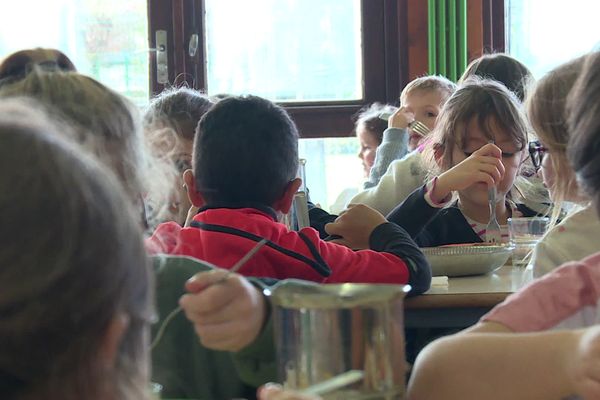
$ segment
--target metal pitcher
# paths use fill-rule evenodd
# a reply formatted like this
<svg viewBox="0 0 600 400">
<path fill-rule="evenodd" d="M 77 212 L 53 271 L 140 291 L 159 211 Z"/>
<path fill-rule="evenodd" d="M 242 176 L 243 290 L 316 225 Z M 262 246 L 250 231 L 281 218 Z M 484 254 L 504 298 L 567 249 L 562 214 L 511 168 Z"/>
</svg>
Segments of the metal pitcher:
<svg viewBox="0 0 600 400">
<path fill-rule="evenodd" d="M 286 387 L 292 389 L 302 389 L 350 370 L 364 370 L 364 379 L 360 382 L 328 394 L 325 399 L 402 399 L 405 392 L 405 355 L 404 348 L 403 299 L 410 289 L 409 285 L 347 284 L 326 285 L 296 280 L 288 280 L 282 282 L 266 293 L 272 298 L 279 377 Z"/>
</svg>

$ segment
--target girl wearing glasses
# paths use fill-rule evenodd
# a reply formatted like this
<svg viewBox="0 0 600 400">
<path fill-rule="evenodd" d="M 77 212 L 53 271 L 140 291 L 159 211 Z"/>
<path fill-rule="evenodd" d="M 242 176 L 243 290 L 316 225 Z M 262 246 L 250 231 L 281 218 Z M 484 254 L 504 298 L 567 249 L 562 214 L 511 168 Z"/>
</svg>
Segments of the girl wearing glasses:
<svg viewBox="0 0 600 400">
<path fill-rule="evenodd" d="M 466 332 L 437 340 L 425 348 L 414 365 L 408 392 L 408 399 L 463 399 L 468 398 L 509 399 L 595 399 L 600 398 L 600 373 L 598 367 L 600 356 L 600 270 L 599 235 L 598 220 L 592 214 L 600 212 L 600 165 L 597 155 L 600 150 L 600 101 L 600 53 L 593 53 L 585 60 L 577 59 L 552 71 L 536 87 L 528 103 L 529 114 L 541 141 L 530 146 L 535 165 L 542 168 L 544 179 L 555 198 L 562 194 L 564 199 L 583 201 L 575 182 L 575 170 L 579 182 L 593 201 L 594 211 L 587 207 L 588 219 L 581 218 L 574 223 L 575 213 L 555 227 L 571 230 L 564 239 L 573 246 L 573 242 L 586 242 L 590 245 L 585 252 L 572 257 L 586 257 L 579 261 L 566 263 L 513 295 L 484 317 L 480 323 Z M 565 109 L 570 115 L 566 124 Z"/>
<path fill-rule="evenodd" d="M 512 199 L 513 185 L 527 156 L 527 135 L 529 127 L 516 97 L 502 84 L 492 80 L 473 77 L 464 82 L 444 105 L 435 128 L 424 152 L 424 157 L 430 166 L 431 179 L 424 185 L 412 192 L 404 201 L 387 215 L 387 220 L 403 227 L 421 248 L 453 244 L 480 243 L 488 241 L 486 229 L 490 218 L 490 202 L 489 191 L 493 188 L 496 192 L 495 208 L 497 219 L 501 226 L 501 241 L 508 242 L 506 222 L 509 217 L 530 217 L 538 213 Z M 351 247 L 358 246 L 361 241 L 361 232 L 355 228 L 334 223 L 326 226 L 327 233 L 340 235 Z M 347 220 L 362 221 L 369 217 L 356 207 L 348 210 L 345 215 Z"/>
<path fill-rule="evenodd" d="M 578 58 L 555 69 L 542 78 L 534 88 L 526 103 L 528 115 L 533 128 L 540 140 L 529 143 L 529 152 L 533 165 L 541 175 L 554 204 L 552 223 L 556 222 L 565 203 L 572 205 L 568 216 L 559 224 L 553 227 L 535 247 L 530 263 L 533 267 L 534 276 L 538 277 L 545 274 L 566 262 L 580 259 L 593 253 L 599 248 L 597 239 L 600 235 L 600 220 L 589 204 L 589 198 L 579 190 L 574 172 L 567 159 L 567 145 L 570 135 L 567 125 L 567 96 L 582 68 L 583 58 Z"/>
</svg>

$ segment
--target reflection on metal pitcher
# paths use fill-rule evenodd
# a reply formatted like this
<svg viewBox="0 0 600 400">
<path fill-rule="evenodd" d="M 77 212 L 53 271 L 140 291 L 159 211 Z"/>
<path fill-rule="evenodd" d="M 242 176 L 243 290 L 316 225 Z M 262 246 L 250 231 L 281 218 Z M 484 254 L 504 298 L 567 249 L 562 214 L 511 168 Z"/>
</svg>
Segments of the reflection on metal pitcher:
<svg viewBox="0 0 600 400">
<path fill-rule="evenodd" d="M 403 299 L 410 287 L 399 285 L 351 284 L 323 285 L 301 281 L 289 280 L 278 284 L 269 294 L 272 298 L 274 306 L 273 313 L 275 326 L 279 373 L 286 387 L 293 389 L 302 389 L 350 370 L 364 370 L 364 377 L 361 381 L 330 393 L 323 398 L 330 399 L 401 399 L 404 393 L 405 371 L 403 313 Z"/>
</svg>

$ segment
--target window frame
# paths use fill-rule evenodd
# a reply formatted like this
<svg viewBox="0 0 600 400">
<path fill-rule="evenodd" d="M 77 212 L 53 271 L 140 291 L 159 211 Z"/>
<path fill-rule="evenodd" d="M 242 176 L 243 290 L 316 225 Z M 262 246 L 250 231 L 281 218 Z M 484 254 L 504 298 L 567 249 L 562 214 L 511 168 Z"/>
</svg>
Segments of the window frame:
<svg viewBox="0 0 600 400">
<path fill-rule="evenodd" d="M 423 0 L 361 0 L 361 11 L 363 19 L 362 48 L 364 98 L 358 101 L 282 103 L 295 121 L 303 138 L 342 137 L 353 135 L 353 117 L 362 106 L 376 101 L 398 105 L 400 91 L 410 80 L 427 73 L 427 2 Z M 156 48 L 155 34 L 156 30 L 166 30 L 168 35 L 167 42 L 169 77 L 170 85 L 161 85 L 156 82 L 156 52 L 150 53 L 150 93 L 157 94 L 168 86 L 185 85 L 206 92 L 206 49 L 204 39 L 205 0 L 148 0 L 149 36 L 150 48 Z M 490 51 L 505 51 L 504 0 L 468 0 L 468 55 L 470 60 Z M 188 50 L 190 38 L 194 33 L 199 36 L 197 52 L 192 57 Z"/>
</svg>

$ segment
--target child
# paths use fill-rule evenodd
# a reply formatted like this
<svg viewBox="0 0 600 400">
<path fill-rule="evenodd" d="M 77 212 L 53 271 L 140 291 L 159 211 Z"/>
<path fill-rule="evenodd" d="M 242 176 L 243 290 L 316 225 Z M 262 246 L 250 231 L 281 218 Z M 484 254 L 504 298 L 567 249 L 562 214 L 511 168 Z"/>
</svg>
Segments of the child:
<svg viewBox="0 0 600 400">
<path fill-rule="evenodd" d="M 139 227 L 118 182 L 107 170 L 61 137 L 67 128 L 54 129 L 53 124 L 33 110 L 38 103 L 1 100 L 0 106 L 0 236 L 2 243 L 0 258 L 0 392 L 3 399 L 100 399 L 148 400 L 148 352 L 146 340 L 150 321 L 153 316 L 149 268 Z"/>
<path fill-rule="evenodd" d="M 146 139 L 149 143 L 154 154 L 160 158 L 164 158 L 174 163 L 177 169 L 173 196 L 167 207 L 160 207 L 164 215 L 156 215 L 157 222 L 163 222 L 173 220 L 184 226 L 190 205 L 183 183 L 182 176 L 184 171 L 191 168 L 191 163 L 195 130 L 200 119 L 214 103 L 209 98 L 196 90 L 184 87 L 166 90 L 154 98 L 146 110 L 143 120 Z"/>
<path fill-rule="evenodd" d="M 526 155 L 528 125 L 520 110 L 517 99 L 501 84 L 494 81 L 472 78 L 463 84 L 446 103 L 430 143 L 431 155 L 441 174 L 413 193 L 399 206 L 388 215 L 388 220 L 400 224 L 412 235 L 421 247 L 426 247 L 450 244 L 482 242 L 486 241 L 485 231 L 490 215 L 488 192 L 491 187 L 497 191 L 496 217 L 503 228 L 503 240 L 507 240 L 506 220 L 510 217 L 536 215 L 532 211 L 521 205 L 513 204 L 508 196 L 515 178 Z M 353 232 L 341 232 L 342 237 L 353 236 Z M 457 200 L 453 201 L 453 192 L 457 193 Z"/>
<path fill-rule="evenodd" d="M 377 210 L 385 215 L 389 212 L 417 187 L 423 183 L 425 172 L 421 165 L 421 151 L 415 151 L 423 136 L 407 128 L 408 124 L 416 119 L 423 123 L 430 129 L 434 128 L 436 119 L 443 104 L 454 91 L 457 85 L 442 76 L 424 76 L 411 81 L 403 90 L 401 96 L 401 106 L 388 120 L 388 128 L 384 132 L 381 144 L 377 149 L 374 163 L 365 186 L 365 190 L 354 197 L 349 203 L 354 204 L 365 204 Z M 408 156 L 404 157 L 408 152 L 412 152 Z"/>
<path fill-rule="evenodd" d="M 361 160 L 366 178 L 369 178 L 370 174 L 375 158 L 376 149 L 382 143 L 384 131 L 386 130 L 387 125 L 386 121 L 382 120 L 379 116 L 383 113 L 392 113 L 395 109 L 391 106 L 378 103 L 374 103 L 361 109 L 356 117 L 355 128 L 355 133 L 359 141 L 360 149 L 358 156 Z M 368 187 L 368 180 L 364 187 Z"/>
<path fill-rule="evenodd" d="M 530 263 L 533 267 L 534 276 L 538 277 L 569 261 L 579 260 L 599 250 L 598 241 L 600 234 L 600 219 L 589 204 L 589 198 L 579 190 L 573 170 L 567 158 L 567 144 L 571 133 L 568 129 L 566 103 L 568 94 L 580 73 L 584 58 L 578 58 L 551 71 L 537 83 L 527 101 L 527 108 L 530 121 L 540 141 L 530 143 L 531 158 L 535 167 L 541 171 L 545 185 L 550 192 L 554 205 L 553 221 L 557 221 L 562 204 L 566 201 L 576 205 L 575 210 L 547 233 L 535 247 Z"/>
<path fill-rule="evenodd" d="M 152 199 L 158 204 L 166 204 L 165 198 L 169 197 L 171 185 L 167 184 L 172 174 L 172 165 L 162 160 L 151 157 L 143 139 L 139 115 L 134 105 L 127 99 L 91 78 L 75 72 L 64 72 L 57 70 L 43 70 L 34 66 L 26 76 L 0 88 L 0 97 L 16 97 L 27 96 L 37 98 L 49 112 L 70 126 L 76 142 L 98 157 L 101 162 L 116 174 L 131 202 L 139 210 L 141 223 L 146 226 L 147 218 L 144 205 L 143 194 Z M 158 211 L 160 207 L 150 203 L 153 210 Z"/>
<path fill-rule="evenodd" d="M 376 179 L 382 178 L 379 185 L 356 196 L 350 203 L 362 203 L 370 206 L 387 215 L 392 209 L 406 199 L 406 197 L 425 182 L 427 175 L 427 169 L 422 156 L 423 146 L 409 146 L 409 150 L 417 149 L 402 159 L 404 153 L 389 151 L 383 146 L 378 150 L 373 171 L 381 173 Z M 459 83 L 463 82 L 470 77 L 477 76 L 495 80 L 503 84 L 516 95 L 522 101 L 527 86 L 533 79 L 531 72 L 520 62 L 507 54 L 489 54 L 476 59 L 471 62 L 461 77 Z M 517 181 L 519 192 L 524 193 L 518 199 L 536 212 L 543 213 L 547 211 L 547 193 L 541 185 L 535 183 L 536 179 L 519 177 Z M 435 123 L 428 124 L 426 117 L 414 117 L 401 115 L 397 116 L 403 126 L 415 118 L 426 124 L 431 130 Z M 445 96 L 439 106 L 439 109 L 455 89 L 455 85 L 451 90 L 447 90 Z M 400 133 L 390 134 L 390 142 L 399 141 Z M 420 79 L 432 79 L 438 77 L 423 77 L 412 82 L 416 82 Z M 447 81 L 446 86 L 453 83 Z M 384 136 L 384 144 L 388 142 Z M 420 138 L 415 136 L 416 141 Z"/>
<path fill-rule="evenodd" d="M 283 109 L 264 99 L 250 96 L 226 98 L 217 103 L 200 121 L 194 151 L 194 171 L 186 171 L 184 178 L 192 204 L 201 208 L 188 229 L 173 223 L 166 223 L 159 226 L 147 244 L 152 252 L 187 255 L 229 268 L 261 240 L 268 239 L 267 245 L 241 269 L 243 275 L 281 279 L 298 278 L 321 282 L 351 282 L 410 283 L 415 294 L 429 289 L 430 269 L 423 255 L 402 229 L 386 222 L 384 217 L 371 209 L 364 221 L 353 221 L 353 227 L 363 233 L 361 240 L 363 245 L 374 250 L 354 252 L 347 248 L 320 240 L 317 232 L 309 227 L 298 232 L 288 231 L 284 224 L 277 222 L 278 213 L 288 213 L 295 193 L 301 183 L 297 178 L 298 162 L 297 148 L 298 136 L 295 126 Z M 339 224 L 347 224 L 346 219 L 342 215 Z"/>
<path fill-rule="evenodd" d="M 471 76 L 478 76 L 483 78 L 495 80 L 503 84 L 523 103 L 527 90 L 534 84 L 535 80 L 530 70 L 522 63 L 509 55 L 501 53 L 484 55 L 472 61 L 466 69 L 459 81 L 459 85 Z M 517 201 L 540 214 L 549 214 L 551 201 L 546 188 L 541 180 L 534 172 L 533 166 L 528 158 L 523 164 L 522 173 L 516 179 L 514 183 L 515 190 L 513 194 L 513 200 Z M 560 206 L 556 210 L 560 211 Z"/>
<path fill-rule="evenodd" d="M 598 269 L 600 252 L 580 262 L 567 264 L 536 281 L 513 297 L 511 311 L 516 318 L 510 326 L 521 332 L 531 332 L 549 329 L 558 329 L 557 331 L 523 334 L 505 333 L 511 330 L 508 326 L 490 322 L 480 325 L 470 332 L 443 338 L 429 345 L 417 359 L 408 388 L 408 399 L 530 399 L 571 398 L 574 393 L 585 399 L 600 398 L 600 378 L 597 367 L 600 356 L 600 329 L 593 325 L 598 323 L 597 303 L 600 297 Z M 600 214 L 600 163 L 596 155 L 600 152 L 600 104 L 597 100 L 600 96 L 600 54 L 592 54 L 588 59 L 578 82 L 570 96 L 571 112 L 569 131 L 573 132 L 569 145 L 569 157 L 582 185 L 593 199 L 596 210 Z M 218 324 L 257 324 L 247 317 L 248 312 L 238 313 L 233 311 L 236 303 L 259 302 L 260 294 L 257 290 L 234 290 L 241 286 L 233 284 L 242 277 L 232 276 L 224 286 L 210 286 L 210 280 L 219 278 L 225 271 L 216 271 L 209 274 L 200 274 L 188 283 L 188 290 L 198 294 L 184 296 L 181 301 L 185 309 L 195 304 L 207 304 L 217 298 L 228 305 L 229 313 L 224 320 L 216 320 L 212 314 L 220 311 L 204 309 L 202 314 L 188 313 L 202 339 L 205 332 L 213 332 L 209 340 L 216 342 L 217 332 L 210 330 Z M 248 345 L 254 337 L 237 338 L 235 334 L 221 330 L 220 342 L 222 349 L 228 349 L 228 342 L 240 347 Z M 263 399 L 304 399 L 270 387 L 261 393 Z M 587 329 L 562 330 L 579 326 Z M 242 325 L 244 330 L 252 330 L 249 326 Z M 208 285 L 212 291 L 202 289 Z"/>
<path fill-rule="evenodd" d="M 361 108 L 355 117 L 355 134 L 359 142 L 360 147 L 360 151 L 358 155 L 363 167 L 364 175 L 367 179 L 364 183 L 364 188 L 372 186 L 369 179 L 370 174 L 375 158 L 376 151 L 382 141 L 384 132 L 387 126 L 387 122 L 380 118 L 381 113 L 391 113 L 395 110 L 392 106 L 379 103 L 375 103 Z M 338 214 L 345 209 L 350 199 L 358 193 L 358 188 L 352 187 L 343 190 L 336 199 L 334 203 L 329 207 L 332 214 Z M 406 153 L 406 144 L 401 141 L 397 143 L 398 148 L 396 151 Z M 310 225 L 321 231 L 320 226 Z M 392 145 L 396 146 L 396 142 Z"/>
<path fill-rule="evenodd" d="M 599 252 L 580 261 L 568 263 L 544 276 L 510 297 L 483 318 L 481 323 L 464 333 L 443 339 L 430 345 L 418 359 L 414 371 L 409 393 L 415 398 L 428 398 L 463 399 L 470 395 L 476 398 L 563 398 L 576 394 L 585 399 L 600 398 L 600 377 L 597 372 L 600 343 L 600 332 L 595 325 L 599 323 L 598 303 L 600 298 Z M 582 186 L 592 198 L 597 213 L 600 213 L 600 166 L 597 155 L 600 151 L 599 128 L 600 102 L 600 53 L 588 55 L 582 72 L 569 96 L 570 107 L 568 156 Z M 566 79 L 562 74 L 573 74 L 572 68 L 580 61 L 576 60 L 555 70 L 546 79 Z M 460 370 L 462 374 L 454 374 L 454 382 L 439 379 L 450 371 Z M 463 381 L 460 377 L 468 377 L 468 382 L 482 382 L 475 387 Z M 429 382 L 433 379 L 437 380 L 434 388 Z M 572 331 L 566 329 L 589 327 Z"/>
</svg>

